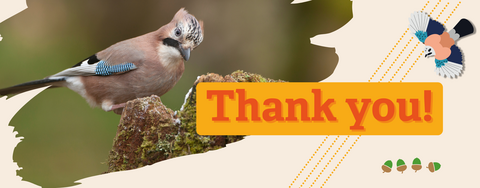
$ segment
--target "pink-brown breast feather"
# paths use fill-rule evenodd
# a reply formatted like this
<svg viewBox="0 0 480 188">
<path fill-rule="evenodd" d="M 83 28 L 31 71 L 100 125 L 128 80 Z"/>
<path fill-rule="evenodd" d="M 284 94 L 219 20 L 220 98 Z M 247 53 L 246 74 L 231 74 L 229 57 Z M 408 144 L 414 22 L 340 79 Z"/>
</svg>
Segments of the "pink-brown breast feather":
<svg viewBox="0 0 480 188">
<path fill-rule="evenodd" d="M 451 48 L 455 43 L 455 41 L 451 38 L 449 33 L 445 32 L 441 35 L 440 34 L 441 39 L 440 43 L 443 47 L 447 48 Z"/>
<path fill-rule="evenodd" d="M 442 36 L 437 34 L 433 34 L 429 36 L 428 36 L 425 41 L 425 45 L 430 46 L 435 50 L 435 58 L 439 60 L 442 60 L 447 58 L 450 56 L 451 52 L 450 47 L 452 46 L 446 47 L 442 43 L 449 44 L 448 40 L 444 39 L 445 36 Z M 442 40 L 448 41 L 446 42 L 442 42 Z M 446 32 L 445 32 L 441 35 L 444 35 Z M 448 33 L 447 32 L 448 37 L 449 37 Z"/>
</svg>

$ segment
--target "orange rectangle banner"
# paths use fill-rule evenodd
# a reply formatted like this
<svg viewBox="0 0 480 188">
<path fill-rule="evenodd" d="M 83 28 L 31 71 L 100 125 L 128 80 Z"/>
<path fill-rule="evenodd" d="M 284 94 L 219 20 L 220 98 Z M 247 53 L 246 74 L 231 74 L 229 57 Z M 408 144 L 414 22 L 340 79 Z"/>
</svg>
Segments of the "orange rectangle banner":
<svg viewBox="0 0 480 188">
<path fill-rule="evenodd" d="M 201 135 L 440 135 L 443 130 L 443 89 L 441 83 L 218 83 L 202 82 L 197 85 L 197 132 Z"/>
</svg>

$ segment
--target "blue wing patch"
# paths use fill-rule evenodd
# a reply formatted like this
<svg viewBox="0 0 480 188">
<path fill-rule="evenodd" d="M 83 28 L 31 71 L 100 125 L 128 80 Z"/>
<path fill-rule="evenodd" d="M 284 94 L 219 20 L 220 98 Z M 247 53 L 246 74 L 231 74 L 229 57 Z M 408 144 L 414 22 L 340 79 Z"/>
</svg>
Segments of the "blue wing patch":
<svg viewBox="0 0 480 188">
<path fill-rule="evenodd" d="M 444 64 L 448 62 L 448 60 L 447 59 L 439 60 L 435 59 L 435 63 L 437 68 L 440 68 L 446 65 Z"/>
<path fill-rule="evenodd" d="M 463 57 L 461 52 L 459 48 L 455 45 L 454 44 L 451 48 L 451 53 L 449 57 L 446 59 L 450 62 L 456 63 L 459 64 L 464 64 L 462 63 L 463 61 Z"/>
<path fill-rule="evenodd" d="M 105 61 L 101 61 L 97 64 L 95 72 L 96 75 L 104 76 L 108 76 L 117 73 L 126 72 L 134 69 L 137 67 L 132 63 L 127 63 L 116 65 L 110 65 L 106 62 Z"/>
<path fill-rule="evenodd" d="M 430 18 L 426 32 L 427 32 L 427 36 L 429 36 L 433 34 L 436 34 L 441 35 L 445 30 L 444 26 L 439 22 Z"/>
<path fill-rule="evenodd" d="M 417 31 L 415 34 L 416 37 L 423 43 L 425 43 L 425 41 L 427 37 L 427 33 L 423 31 Z"/>
</svg>

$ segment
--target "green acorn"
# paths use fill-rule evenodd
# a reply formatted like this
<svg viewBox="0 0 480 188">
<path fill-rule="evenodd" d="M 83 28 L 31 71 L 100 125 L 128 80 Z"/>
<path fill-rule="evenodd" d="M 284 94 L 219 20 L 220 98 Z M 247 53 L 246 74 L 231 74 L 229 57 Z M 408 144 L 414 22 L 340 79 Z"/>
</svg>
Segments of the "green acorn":
<svg viewBox="0 0 480 188">
<path fill-rule="evenodd" d="M 413 161 L 412 168 L 416 172 L 422 168 L 420 159 L 419 158 L 415 158 Z"/>
<path fill-rule="evenodd" d="M 439 170 L 441 166 L 440 163 L 436 162 L 430 162 L 427 167 L 432 173 Z"/>
<path fill-rule="evenodd" d="M 405 171 L 407 167 L 405 164 L 405 163 L 402 159 L 398 159 L 397 162 L 397 170 L 401 172 L 403 175 L 403 171 Z"/>
<path fill-rule="evenodd" d="M 382 170 L 384 171 L 383 173 L 387 172 L 387 173 L 391 172 L 391 167 L 392 169 L 393 164 L 391 160 L 389 160 L 385 162 L 383 166 L 382 164 Z"/>
</svg>

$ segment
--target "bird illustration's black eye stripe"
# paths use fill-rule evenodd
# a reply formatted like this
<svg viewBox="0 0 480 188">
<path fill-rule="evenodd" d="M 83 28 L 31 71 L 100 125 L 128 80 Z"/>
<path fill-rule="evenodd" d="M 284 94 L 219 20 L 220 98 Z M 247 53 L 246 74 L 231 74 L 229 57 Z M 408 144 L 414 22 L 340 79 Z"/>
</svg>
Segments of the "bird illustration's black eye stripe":
<svg viewBox="0 0 480 188">
<path fill-rule="evenodd" d="M 179 47 L 179 42 L 177 40 L 170 38 L 166 38 L 163 40 L 163 44 L 169 46 L 171 46 L 177 48 Z"/>
</svg>

